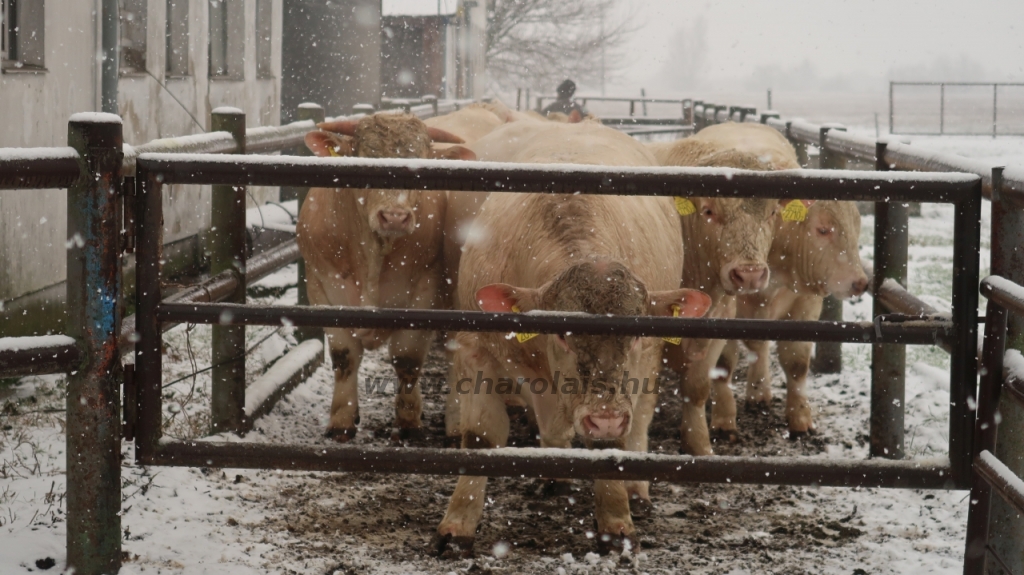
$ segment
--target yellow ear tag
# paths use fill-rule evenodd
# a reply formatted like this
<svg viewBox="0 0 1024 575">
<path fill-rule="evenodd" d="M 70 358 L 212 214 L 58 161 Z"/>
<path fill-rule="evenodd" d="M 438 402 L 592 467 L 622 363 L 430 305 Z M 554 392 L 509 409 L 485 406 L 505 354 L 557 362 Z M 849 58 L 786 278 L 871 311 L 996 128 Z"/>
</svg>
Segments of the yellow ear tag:
<svg viewBox="0 0 1024 575">
<path fill-rule="evenodd" d="M 331 157 L 342 157 L 338 153 L 338 147 L 334 145 L 329 145 L 328 148 Z"/>
<path fill-rule="evenodd" d="M 529 340 L 537 336 L 537 333 L 517 333 L 513 332 L 513 334 L 516 338 L 519 343 L 524 343 Z M 522 311 L 514 304 L 511 309 L 515 313 L 519 313 Z"/>
<path fill-rule="evenodd" d="M 682 338 L 676 337 L 664 337 L 663 340 L 668 343 L 675 345 L 681 345 Z M 680 318 L 680 307 L 677 305 L 672 305 L 671 309 L 673 313 L 673 317 Z M 678 204 L 678 198 L 677 199 L 677 206 Z"/>
<path fill-rule="evenodd" d="M 696 212 L 696 207 L 689 199 L 682 197 L 675 197 L 674 200 L 676 210 L 681 216 L 685 216 L 693 214 Z"/>
<path fill-rule="evenodd" d="M 801 222 L 806 219 L 808 212 L 808 208 L 799 200 L 791 200 L 785 207 L 782 213 L 782 220 L 788 222 Z"/>
</svg>

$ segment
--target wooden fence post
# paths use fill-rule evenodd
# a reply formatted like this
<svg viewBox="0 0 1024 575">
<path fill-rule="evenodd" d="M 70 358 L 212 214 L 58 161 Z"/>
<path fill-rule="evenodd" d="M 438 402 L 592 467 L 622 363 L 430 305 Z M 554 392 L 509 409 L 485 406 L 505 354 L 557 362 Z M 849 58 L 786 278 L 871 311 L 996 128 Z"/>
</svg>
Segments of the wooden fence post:
<svg viewBox="0 0 1024 575">
<path fill-rule="evenodd" d="M 241 432 L 244 428 L 245 382 L 245 325 L 212 325 L 212 358 L 211 417 L 212 433 L 229 432 Z M 246 303 L 245 267 L 246 255 L 246 186 L 214 185 L 212 189 L 211 210 L 211 232 L 209 242 L 212 275 L 231 269 L 236 276 L 238 287 L 225 301 L 232 303 Z M 212 110 L 211 131 L 226 131 L 231 133 L 236 142 L 239 154 L 245 154 L 245 114 L 238 109 L 223 107 Z"/>
<path fill-rule="evenodd" d="M 121 118 L 112 114 L 76 114 L 71 117 L 68 130 L 68 145 L 76 149 L 80 157 L 80 177 L 67 191 L 67 334 L 75 339 L 80 348 L 82 363 L 68 379 L 66 402 L 67 535 L 66 539 L 68 568 L 81 575 L 96 575 L 119 572 L 121 562 L 121 504 L 119 388 L 123 379 L 118 342 L 120 328 L 121 250 L 119 202 L 122 190 L 121 175 L 123 148 Z"/>
</svg>

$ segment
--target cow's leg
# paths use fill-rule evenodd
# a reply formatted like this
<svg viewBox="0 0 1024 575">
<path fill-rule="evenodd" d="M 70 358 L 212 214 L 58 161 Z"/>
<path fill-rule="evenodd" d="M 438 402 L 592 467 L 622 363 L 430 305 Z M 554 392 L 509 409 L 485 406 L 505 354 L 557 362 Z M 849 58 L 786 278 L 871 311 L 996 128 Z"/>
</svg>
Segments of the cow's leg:
<svg viewBox="0 0 1024 575">
<path fill-rule="evenodd" d="M 598 532 L 597 542 L 599 552 L 603 554 L 615 550 L 621 551 L 624 539 L 635 539 L 636 531 L 630 513 L 629 498 L 626 491 L 625 482 L 616 480 L 594 480 L 595 504 L 595 516 Z"/>
<path fill-rule="evenodd" d="M 760 340 L 745 341 L 745 345 L 756 358 L 748 367 L 746 390 L 746 403 L 749 408 L 753 408 L 770 405 L 772 396 L 770 363 L 769 342 Z"/>
<path fill-rule="evenodd" d="M 431 547 L 439 556 L 452 544 L 464 555 L 471 555 L 476 530 L 483 512 L 486 489 L 487 477 L 471 476 L 460 476 L 446 512 L 431 543 Z M 459 393 L 461 418 L 459 426 L 462 430 L 462 448 L 467 449 L 506 447 L 509 431 L 509 420 L 502 396 L 496 393 L 474 393 L 470 384 L 469 393 Z M 497 372 L 492 361 L 482 350 L 472 351 L 464 347 L 457 351 L 454 358 L 452 372 L 457 374 L 456 386 L 460 380 L 470 379 L 479 371 L 482 377 L 495 379 Z"/>
<path fill-rule="evenodd" d="M 809 403 L 806 392 L 806 383 L 813 343 L 805 342 L 778 342 L 777 347 L 780 363 L 784 371 L 787 382 L 786 414 L 791 436 L 812 432 L 815 428 Z M 823 301 L 822 297 L 809 295 L 796 297 L 790 307 L 788 319 L 800 321 L 814 320 L 820 317 Z"/>
<path fill-rule="evenodd" d="M 731 386 L 732 377 L 732 369 L 721 369 L 722 359 L 730 342 L 723 340 L 716 340 L 711 347 L 711 352 L 718 351 L 714 363 L 714 367 L 709 374 L 711 381 L 712 412 L 711 419 L 711 429 L 713 434 L 717 434 L 731 441 L 737 441 L 736 405 Z M 735 349 L 733 349 L 732 365 L 735 366 Z M 726 357 L 725 362 L 729 362 L 730 358 Z M 720 347 L 717 342 L 721 342 Z"/>
<path fill-rule="evenodd" d="M 363 353 L 362 343 L 349 330 L 339 329 L 326 329 L 329 350 L 333 365 L 335 380 L 330 416 L 326 436 L 341 442 L 346 442 L 355 436 L 360 419 L 358 405 L 358 372 Z"/>
<path fill-rule="evenodd" d="M 726 343 L 725 340 L 712 340 L 707 356 L 694 364 L 692 369 L 687 372 L 687 376 L 701 381 L 695 387 L 709 390 L 712 398 L 711 417 L 711 433 L 726 437 L 730 440 L 736 440 L 736 400 L 732 396 L 732 390 L 729 386 L 729 381 L 720 378 L 712 380 L 712 371 L 718 364 L 718 360 Z M 700 415 L 703 416 L 703 403 L 696 404 L 700 410 Z"/>
<path fill-rule="evenodd" d="M 398 379 L 396 387 L 396 416 L 395 421 L 402 439 L 422 434 L 422 398 L 419 382 L 421 369 L 434 334 L 429 331 L 397 331 L 392 334 L 389 349 L 391 360 Z"/>
<path fill-rule="evenodd" d="M 705 412 L 705 406 L 711 392 L 710 370 L 716 363 L 726 340 L 711 340 L 707 354 L 699 360 L 691 362 L 681 380 L 681 394 L 683 400 L 681 434 L 683 450 L 693 455 L 712 455 L 709 432 Z M 723 426 L 723 422 L 713 420 L 713 424 L 718 423 L 717 429 L 735 430 L 735 411 L 733 410 L 732 424 L 731 428 Z"/>
<path fill-rule="evenodd" d="M 779 341 L 777 346 L 780 363 L 785 373 L 787 384 L 786 411 L 789 428 L 791 436 L 803 434 L 813 431 L 814 427 L 810 405 L 806 393 L 806 384 L 812 347 L 811 342 L 787 342 Z"/>
<path fill-rule="evenodd" d="M 545 478 L 542 493 L 546 497 L 555 497 L 571 494 L 572 480 L 560 478 Z M 561 448 L 566 449 L 571 448 L 571 436 L 555 436 L 541 433 L 539 443 L 542 448 Z"/>
<path fill-rule="evenodd" d="M 649 379 L 641 383 L 636 404 L 633 411 L 633 419 L 630 430 L 625 439 L 624 448 L 629 451 L 648 452 L 648 432 L 658 400 L 658 389 L 656 380 Z M 648 517 L 654 509 L 649 492 L 649 481 L 626 481 L 625 486 L 629 500 L 630 513 L 634 517 Z"/>
</svg>

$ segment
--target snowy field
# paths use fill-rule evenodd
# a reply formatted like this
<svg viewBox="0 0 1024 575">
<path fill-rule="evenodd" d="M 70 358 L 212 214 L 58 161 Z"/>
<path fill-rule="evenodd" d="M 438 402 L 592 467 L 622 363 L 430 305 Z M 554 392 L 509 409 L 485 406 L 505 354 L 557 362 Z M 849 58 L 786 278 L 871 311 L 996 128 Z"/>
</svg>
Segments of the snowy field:
<svg viewBox="0 0 1024 575">
<path fill-rule="evenodd" d="M 132 447 L 125 443 L 122 473 L 124 573 L 543 573 L 838 573 L 961 573 L 968 504 L 965 491 L 947 491 L 654 484 L 651 491 L 657 509 L 651 518 L 637 522 L 641 547 L 626 557 L 598 557 L 588 533 L 593 527 L 593 498 L 587 482 L 577 481 L 572 496 L 541 498 L 536 481 L 492 479 L 474 559 L 430 558 L 427 543 L 443 514 L 456 479 L 443 477 L 143 467 L 133 465 Z M 65 562 L 64 383 L 57 375 L 0 383 L 0 574 L 37 572 L 54 560 L 58 570 Z M 844 374 L 813 377 L 808 386 L 819 433 L 793 442 L 786 437 L 781 373 L 775 365 L 775 400 L 769 413 L 749 413 L 740 404 L 740 442 L 716 447 L 718 454 L 797 455 L 825 458 L 866 458 L 867 450 L 870 346 L 844 345 Z M 210 364 L 208 327 L 179 327 L 166 334 L 164 414 L 166 435 L 182 438 L 201 437 L 208 426 L 209 374 L 189 375 Z M 908 453 L 916 457 L 945 454 L 948 423 L 948 355 L 935 347 L 910 347 L 908 353 L 906 432 Z M 322 435 L 327 418 L 333 380 L 328 362 L 256 425 L 242 441 L 329 445 Z M 910 290 L 940 309 L 949 309 L 952 211 L 949 206 L 925 205 L 921 217 L 911 219 Z M 1024 138 L 929 138 L 926 144 L 976 157 L 1024 164 Z M 389 393 L 360 397 L 361 425 L 357 445 L 392 445 L 393 399 Z M 250 328 L 251 345 L 269 336 L 246 360 L 250 381 L 295 342 L 286 328 Z M 673 453 L 678 450 L 678 399 L 670 385 L 651 429 L 651 451 Z M 250 288 L 250 301 L 295 303 L 295 266 L 290 266 Z M 443 446 L 443 397 L 437 389 L 426 389 L 424 422 L 431 433 L 416 445 Z M 365 354 L 359 380 L 392 373 L 380 352 Z M 846 319 L 869 319 L 872 301 L 867 296 L 846 305 Z M 443 352 L 436 345 L 426 370 L 428 376 L 444 376 Z M 865 217 L 861 256 L 870 263 L 873 220 Z M 533 444 L 524 422 L 513 423 L 513 444 Z M 988 213 L 984 214 L 982 263 L 988 262 Z"/>
</svg>

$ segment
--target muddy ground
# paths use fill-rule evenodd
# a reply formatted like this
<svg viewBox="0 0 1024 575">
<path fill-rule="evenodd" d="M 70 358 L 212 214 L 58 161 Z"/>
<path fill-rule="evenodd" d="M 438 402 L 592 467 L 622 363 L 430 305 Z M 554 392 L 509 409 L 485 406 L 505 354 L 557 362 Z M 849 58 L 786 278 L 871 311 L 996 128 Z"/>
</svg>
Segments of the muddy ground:
<svg viewBox="0 0 1024 575">
<path fill-rule="evenodd" d="M 597 556 L 593 532 L 593 494 L 587 481 L 575 481 L 571 495 L 545 496 L 539 480 L 500 478 L 490 480 L 485 513 L 479 529 L 472 560 L 448 553 L 440 558 L 431 557 L 430 539 L 444 512 L 456 480 L 451 477 L 310 473 L 278 473 L 274 489 L 249 493 L 265 513 L 263 520 L 251 524 L 254 533 L 277 548 L 264 559 L 290 573 L 350 573 L 383 572 L 559 573 L 615 571 L 661 573 L 889 573 L 868 550 L 892 540 L 892 534 L 865 520 L 862 499 L 875 497 L 872 490 L 657 483 L 652 486 L 653 515 L 637 520 L 640 548 L 627 556 Z M 866 428 L 820 425 L 818 433 L 793 440 L 788 437 L 780 388 L 769 410 L 748 412 L 739 399 L 739 441 L 717 441 L 716 453 L 734 455 L 824 455 L 828 450 L 862 454 Z M 326 366 L 262 421 L 247 440 L 328 443 L 321 435 L 330 396 L 331 374 Z M 390 395 L 361 397 L 362 425 L 355 444 L 395 445 Z M 676 380 L 667 372 L 672 381 L 663 392 L 650 435 L 652 452 L 678 453 L 679 446 Z M 866 390 L 832 389 L 835 399 L 820 400 L 818 416 L 837 414 L 840 421 L 859 418 L 866 404 Z M 426 437 L 413 443 L 418 446 L 444 447 L 443 397 L 437 388 L 425 390 Z M 513 418 L 512 445 L 537 445 L 523 417 Z M 386 363 L 378 352 L 365 357 L 360 378 L 389 372 Z M 435 345 L 425 375 L 442 378 L 445 369 L 443 350 Z M 940 544 L 934 559 L 957 563 L 961 549 Z M 840 376 L 821 376 L 813 384 L 827 388 L 844 387 Z M 934 494 L 912 492 L 926 504 Z"/>
</svg>

